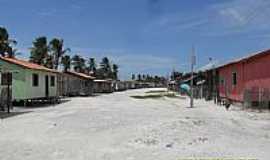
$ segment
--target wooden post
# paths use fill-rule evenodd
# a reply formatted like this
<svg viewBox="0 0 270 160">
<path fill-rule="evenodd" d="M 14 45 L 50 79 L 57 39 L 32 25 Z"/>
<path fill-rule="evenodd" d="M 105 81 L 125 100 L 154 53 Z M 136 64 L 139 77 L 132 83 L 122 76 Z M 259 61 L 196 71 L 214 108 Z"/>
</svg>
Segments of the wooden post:
<svg viewBox="0 0 270 160">
<path fill-rule="evenodd" d="M 193 78 L 194 78 L 193 74 L 194 66 L 196 62 L 195 51 L 194 46 L 192 47 L 191 62 L 191 86 L 190 84 L 191 88 L 190 86 L 191 91 L 190 98 L 190 107 L 193 108 L 194 106 L 194 98 L 193 95 L 194 97 L 193 92 L 193 82 L 194 84 Z"/>
<path fill-rule="evenodd" d="M 10 107 L 11 101 L 10 87 L 12 84 L 12 73 L 11 72 L 7 72 L 7 103 L 8 115 L 10 112 L 10 108 L 11 106 Z"/>
</svg>

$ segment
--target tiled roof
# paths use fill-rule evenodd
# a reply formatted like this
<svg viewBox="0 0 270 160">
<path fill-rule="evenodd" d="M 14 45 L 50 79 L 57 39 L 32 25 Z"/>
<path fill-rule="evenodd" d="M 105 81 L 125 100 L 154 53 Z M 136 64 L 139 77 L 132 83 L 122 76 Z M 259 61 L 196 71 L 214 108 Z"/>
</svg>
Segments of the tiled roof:
<svg viewBox="0 0 270 160">
<path fill-rule="evenodd" d="M 30 69 L 44 71 L 48 72 L 59 73 L 57 70 L 47 68 L 43 66 L 33 63 L 23 60 L 20 60 L 16 58 L 9 58 L 0 56 L 0 59 L 7 62 L 18 65 L 25 68 Z"/>
<path fill-rule="evenodd" d="M 94 79 L 96 78 L 83 73 L 80 73 L 71 71 L 67 71 L 64 73 L 70 74 L 75 76 L 84 78 L 89 79 Z"/>
</svg>

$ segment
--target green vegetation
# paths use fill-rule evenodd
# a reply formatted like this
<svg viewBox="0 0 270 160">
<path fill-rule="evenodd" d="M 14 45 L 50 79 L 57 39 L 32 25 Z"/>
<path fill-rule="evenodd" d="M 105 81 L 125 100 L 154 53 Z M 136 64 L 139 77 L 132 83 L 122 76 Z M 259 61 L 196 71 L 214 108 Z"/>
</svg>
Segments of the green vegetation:
<svg viewBox="0 0 270 160">
<path fill-rule="evenodd" d="M 96 59 L 91 57 L 86 59 L 78 54 L 72 54 L 73 56 L 68 55 L 69 52 L 71 52 L 71 49 L 65 47 L 63 39 L 59 38 L 53 38 L 49 41 L 46 36 L 40 36 L 35 38 L 30 48 L 30 52 L 29 61 L 49 68 L 57 70 L 61 67 L 62 70 L 67 71 L 72 69 L 76 72 L 78 72 L 86 74 L 97 77 L 99 79 L 111 79 L 118 80 L 119 65 L 117 64 L 111 63 L 111 61 L 108 57 L 104 57 L 100 63 L 98 67 L 95 60 Z M 12 39 L 11 39 L 6 28 L 0 26 L 0 56 L 4 57 L 15 58 L 16 55 L 19 54 L 14 47 L 18 42 Z"/>
<path fill-rule="evenodd" d="M 15 40 L 11 39 L 10 39 L 7 29 L 3 27 L 0 27 L 0 54 L 1 56 L 5 56 L 11 58 L 15 56 L 16 54 L 16 49 L 13 48 L 13 45 L 16 45 L 17 43 Z"/>
</svg>

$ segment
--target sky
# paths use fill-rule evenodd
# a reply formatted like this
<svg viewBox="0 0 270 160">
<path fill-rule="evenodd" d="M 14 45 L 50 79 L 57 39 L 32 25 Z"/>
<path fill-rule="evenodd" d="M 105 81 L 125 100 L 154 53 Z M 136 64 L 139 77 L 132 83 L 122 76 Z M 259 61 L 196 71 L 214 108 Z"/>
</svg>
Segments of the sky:
<svg viewBox="0 0 270 160">
<path fill-rule="evenodd" d="M 65 46 L 71 49 L 71 54 L 80 54 L 86 58 L 95 57 L 99 62 L 102 57 L 106 56 L 119 65 L 120 75 L 121 79 L 126 79 L 130 78 L 132 73 L 141 73 L 168 76 L 173 69 L 184 72 L 188 72 L 190 67 L 189 63 L 192 46 L 194 46 L 197 61 L 196 66 L 197 68 L 207 64 L 210 58 L 222 62 L 243 56 L 269 48 L 270 42 L 270 21 L 268 17 L 270 14 L 270 0 L 105 0 L 10 0 L 0 0 L 0 25 L 7 28 L 11 37 L 18 41 L 16 48 L 23 53 L 20 57 L 29 58 L 29 49 L 32 45 L 32 41 L 39 36 L 47 36 L 49 40 L 55 37 L 64 39 Z"/>
</svg>

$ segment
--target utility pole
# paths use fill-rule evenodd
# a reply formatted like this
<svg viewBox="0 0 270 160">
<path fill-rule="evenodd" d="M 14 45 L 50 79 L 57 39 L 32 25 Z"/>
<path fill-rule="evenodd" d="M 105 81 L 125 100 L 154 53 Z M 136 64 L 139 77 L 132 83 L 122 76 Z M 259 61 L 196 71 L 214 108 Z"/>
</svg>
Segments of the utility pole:
<svg viewBox="0 0 270 160">
<path fill-rule="evenodd" d="M 193 74 L 194 70 L 194 66 L 196 63 L 195 49 L 193 45 L 192 49 L 191 58 L 191 83 L 190 87 L 191 91 L 190 96 L 190 107 L 193 108 L 194 106 L 194 99 L 193 95 L 194 97 L 193 92 L 193 82 L 194 84 L 193 78 L 194 78 Z"/>
</svg>

